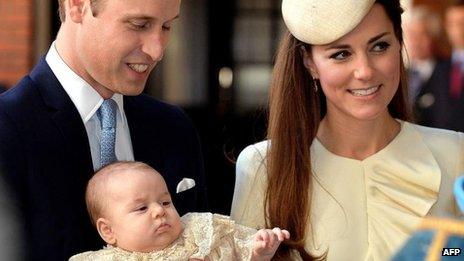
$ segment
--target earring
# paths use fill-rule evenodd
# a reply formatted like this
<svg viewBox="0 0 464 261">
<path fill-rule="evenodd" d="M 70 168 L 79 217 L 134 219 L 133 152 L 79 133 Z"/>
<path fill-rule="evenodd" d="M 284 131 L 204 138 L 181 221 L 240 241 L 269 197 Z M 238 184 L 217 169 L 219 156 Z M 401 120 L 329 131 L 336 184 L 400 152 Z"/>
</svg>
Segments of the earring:
<svg viewBox="0 0 464 261">
<path fill-rule="evenodd" d="M 313 83 L 314 87 L 313 85 L 315 93 L 319 92 L 318 91 L 318 79 L 317 78 L 313 78 Z"/>
</svg>

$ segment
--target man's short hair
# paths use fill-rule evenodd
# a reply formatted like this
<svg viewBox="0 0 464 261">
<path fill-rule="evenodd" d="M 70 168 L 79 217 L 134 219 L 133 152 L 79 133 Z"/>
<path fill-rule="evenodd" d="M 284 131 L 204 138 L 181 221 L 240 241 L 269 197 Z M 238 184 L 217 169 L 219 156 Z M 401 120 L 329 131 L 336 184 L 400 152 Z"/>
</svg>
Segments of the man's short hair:
<svg viewBox="0 0 464 261">
<path fill-rule="evenodd" d="M 464 7 L 464 0 L 454 0 L 456 1 L 452 1 L 450 7 Z"/>
<path fill-rule="evenodd" d="M 153 168 L 146 164 L 141 162 L 131 161 L 122 161 L 110 164 L 98 170 L 89 181 L 86 188 L 85 198 L 88 212 L 92 222 L 92 224 L 96 225 L 96 221 L 103 215 L 106 209 L 108 204 L 107 185 L 110 178 L 115 176 L 115 174 L 130 170 L 145 170 L 157 172 Z"/>
<path fill-rule="evenodd" d="M 428 33 L 432 38 L 436 39 L 440 37 L 442 32 L 442 27 L 440 15 L 436 12 L 426 6 L 417 6 L 409 10 L 404 22 L 407 23 L 416 22 L 420 22 L 424 23 L 427 29 Z"/>
<path fill-rule="evenodd" d="M 63 3 L 67 0 L 58 0 L 59 9 L 58 10 L 59 15 L 61 23 L 62 22 L 64 22 L 66 18 L 65 3 Z M 90 0 L 91 4 L 92 13 L 95 17 L 97 15 L 98 9 L 100 2 L 103 2 L 103 0 Z"/>
</svg>

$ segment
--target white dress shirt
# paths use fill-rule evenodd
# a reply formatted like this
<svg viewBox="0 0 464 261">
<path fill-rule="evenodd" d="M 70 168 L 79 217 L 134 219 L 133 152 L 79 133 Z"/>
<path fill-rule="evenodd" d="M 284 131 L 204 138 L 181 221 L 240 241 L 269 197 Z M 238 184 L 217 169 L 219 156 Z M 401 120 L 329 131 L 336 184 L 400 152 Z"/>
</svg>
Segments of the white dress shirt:
<svg viewBox="0 0 464 261">
<path fill-rule="evenodd" d="M 411 70 L 413 70 L 417 71 L 419 75 L 422 82 L 426 82 L 431 76 L 435 68 L 436 62 L 434 59 L 425 59 L 427 60 L 415 61 L 415 62 L 411 64 Z"/>
<path fill-rule="evenodd" d="M 96 112 L 102 104 L 103 99 L 94 88 L 72 70 L 59 55 L 56 48 L 55 42 L 53 42 L 46 56 L 46 61 L 77 109 L 85 126 L 89 142 L 94 170 L 100 169 L 100 148 L 101 124 Z M 116 127 L 116 136 L 115 153 L 118 160 L 133 161 L 134 159 L 129 129 L 123 106 L 123 95 L 116 93 L 111 98 L 118 104 Z"/>
</svg>

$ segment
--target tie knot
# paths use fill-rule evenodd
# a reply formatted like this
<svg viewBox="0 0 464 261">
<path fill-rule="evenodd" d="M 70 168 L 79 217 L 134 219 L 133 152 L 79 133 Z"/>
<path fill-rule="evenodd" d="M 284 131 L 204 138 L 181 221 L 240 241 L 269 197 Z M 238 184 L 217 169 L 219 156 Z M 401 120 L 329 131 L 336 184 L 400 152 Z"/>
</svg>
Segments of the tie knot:
<svg viewBox="0 0 464 261">
<path fill-rule="evenodd" d="M 115 101 L 111 99 L 105 99 L 98 110 L 97 114 L 100 120 L 102 129 L 111 128 L 115 128 L 116 118 L 117 105 Z"/>
</svg>

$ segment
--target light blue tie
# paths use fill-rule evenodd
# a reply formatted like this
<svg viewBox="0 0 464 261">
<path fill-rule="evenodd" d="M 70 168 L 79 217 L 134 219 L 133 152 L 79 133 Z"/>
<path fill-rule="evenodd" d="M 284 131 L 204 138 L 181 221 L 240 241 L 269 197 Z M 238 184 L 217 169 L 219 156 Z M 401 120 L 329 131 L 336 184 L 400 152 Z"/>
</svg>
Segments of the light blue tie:
<svg viewBox="0 0 464 261">
<path fill-rule="evenodd" d="M 97 112 L 97 115 L 100 120 L 101 124 L 100 157 L 100 162 L 101 168 L 117 160 L 115 153 L 116 126 L 116 119 L 117 105 L 115 101 L 111 99 L 105 99 Z"/>
</svg>

